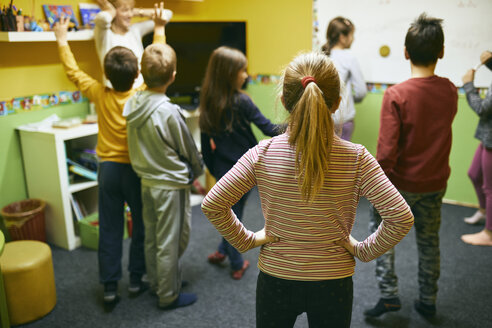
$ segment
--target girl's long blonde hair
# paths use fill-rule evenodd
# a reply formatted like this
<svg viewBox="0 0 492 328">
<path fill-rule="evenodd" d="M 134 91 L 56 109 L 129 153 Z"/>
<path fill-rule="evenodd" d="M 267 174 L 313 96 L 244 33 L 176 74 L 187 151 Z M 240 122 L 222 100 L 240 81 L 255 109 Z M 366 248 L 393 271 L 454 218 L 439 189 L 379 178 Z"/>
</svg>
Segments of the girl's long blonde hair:
<svg viewBox="0 0 492 328">
<path fill-rule="evenodd" d="M 296 148 L 296 174 L 299 180 L 299 185 L 303 198 L 307 201 L 312 201 L 323 185 L 330 161 L 330 156 L 334 135 L 334 124 L 331 115 L 338 105 L 340 97 L 340 82 L 338 72 L 330 59 L 325 54 L 312 52 L 298 56 L 286 68 L 282 78 L 282 97 L 284 105 L 291 115 L 288 120 L 289 138 L 289 143 Z M 313 77 L 314 81 L 303 86 L 302 80 L 306 77 Z"/>
</svg>

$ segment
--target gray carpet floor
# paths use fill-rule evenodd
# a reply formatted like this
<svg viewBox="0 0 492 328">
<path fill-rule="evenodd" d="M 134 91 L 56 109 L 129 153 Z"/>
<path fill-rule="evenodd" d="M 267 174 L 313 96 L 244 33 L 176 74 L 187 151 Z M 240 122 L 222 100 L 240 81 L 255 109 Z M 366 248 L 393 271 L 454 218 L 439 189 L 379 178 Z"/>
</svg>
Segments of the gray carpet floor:
<svg viewBox="0 0 492 328">
<path fill-rule="evenodd" d="M 190 284 L 182 291 L 198 293 L 198 300 L 194 305 L 170 311 L 159 310 L 156 305 L 156 298 L 147 293 L 132 299 L 127 296 L 128 275 L 126 271 L 119 285 L 121 300 L 111 312 L 104 311 L 102 304 L 102 287 L 98 283 L 97 252 L 84 248 L 68 251 L 56 247 L 52 247 L 58 301 L 54 310 L 43 318 L 21 327 L 189 327 L 255 327 L 255 292 L 258 269 L 256 268 L 258 249 L 249 251 L 243 256 L 253 263 L 241 281 L 236 281 L 231 278 L 228 264 L 219 267 L 208 264 L 205 257 L 217 248 L 220 237 L 201 212 L 198 205 L 193 210 L 193 228 L 190 244 L 182 259 L 183 277 Z M 430 321 L 423 319 L 413 308 L 413 300 L 418 297 L 417 269 L 417 254 L 413 229 L 396 248 L 396 268 L 399 279 L 400 296 L 403 307 L 399 312 L 388 313 L 377 319 L 367 321 L 362 314 L 363 309 L 374 306 L 380 296 L 374 275 L 375 263 L 357 263 L 354 279 L 354 301 L 351 327 L 398 327 L 407 328 L 444 327 L 449 328 L 492 327 L 492 247 L 480 247 L 465 245 L 459 238 L 461 234 L 480 231 L 484 226 L 468 226 L 461 218 L 473 214 L 476 209 L 452 205 L 443 205 L 442 211 L 441 242 L 441 273 L 436 318 Z M 244 223 L 252 230 L 260 229 L 263 223 L 257 191 L 253 191 L 245 210 Z M 359 206 L 353 236 L 363 240 L 368 234 L 368 202 L 363 199 Z M 295 327 L 308 327 L 306 315 L 298 317 Z M 129 240 L 124 241 L 125 252 L 123 263 L 126 268 Z"/>
</svg>

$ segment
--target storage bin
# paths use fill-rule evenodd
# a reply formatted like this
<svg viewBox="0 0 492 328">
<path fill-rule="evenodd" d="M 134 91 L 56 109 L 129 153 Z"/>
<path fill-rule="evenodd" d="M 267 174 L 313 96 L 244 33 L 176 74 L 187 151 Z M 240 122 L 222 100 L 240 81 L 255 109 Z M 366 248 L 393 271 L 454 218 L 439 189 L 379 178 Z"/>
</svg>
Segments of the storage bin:
<svg viewBox="0 0 492 328">
<path fill-rule="evenodd" d="M 86 217 L 79 221 L 79 230 L 81 241 L 82 246 L 86 247 L 90 249 L 96 250 L 98 249 L 99 233 L 99 228 L 98 213 L 96 212 Z M 128 238 L 128 231 L 126 222 L 125 218 L 124 231 L 124 239 Z"/>
<path fill-rule="evenodd" d="M 38 199 L 28 199 L 12 203 L 2 208 L 0 212 L 3 218 L 12 240 L 36 240 L 44 242 L 46 238 L 45 217 L 45 208 L 46 204 L 45 201 Z"/>
</svg>

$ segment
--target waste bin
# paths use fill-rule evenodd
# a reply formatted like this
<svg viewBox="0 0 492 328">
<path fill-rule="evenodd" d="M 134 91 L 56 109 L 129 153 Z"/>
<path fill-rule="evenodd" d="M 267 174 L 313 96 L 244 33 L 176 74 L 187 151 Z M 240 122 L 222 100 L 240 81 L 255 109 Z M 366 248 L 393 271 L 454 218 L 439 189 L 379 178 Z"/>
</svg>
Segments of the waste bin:
<svg viewBox="0 0 492 328">
<path fill-rule="evenodd" d="M 28 199 L 12 203 L 2 208 L 0 212 L 4 220 L 5 225 L 8 230 L 12 240 L 36 240 L 44 242 L 46 238 L 45 227 L 45 208 L 46 204 L 45 201 L 38 199 Z"/>
</svg>

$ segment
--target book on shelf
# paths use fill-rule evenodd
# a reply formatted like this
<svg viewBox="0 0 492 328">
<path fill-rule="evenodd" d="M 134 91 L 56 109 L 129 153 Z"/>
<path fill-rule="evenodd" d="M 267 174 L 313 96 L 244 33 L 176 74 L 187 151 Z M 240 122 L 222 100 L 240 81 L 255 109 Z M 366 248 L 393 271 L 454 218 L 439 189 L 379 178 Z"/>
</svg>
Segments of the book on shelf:
<svg viewBox="0 0 492 328">
<path fill-rule="evenodd" d="M 84 26 L 88 26 L 93 29 L 95 25 L 94 20 L 97 13 L 101 11 L 100 7 L 97 4 L 93 3 L 79 3 L 79 10 L 81 17 L 83 27 Z"/>
<path fill-rule="evenodd" d="M 73 152 L 73 158 L 75 158 L 76 162 L 87 168 L 92 171 L 97 171 L 98 167 L 98 158 L 94 149 L 74 149 Z"/>
<path fill-rule="evenodd" d="M 91 170 L 72 160 L 68 158 L 67 157 L 67 162 L 69 165 L 68 170 L 69 168 L 69 171 L 75 174 L 86 178 L 90 180 L 97 181 L 97 172 Z"/>
<path fill-rule="evenodd" d="M 71 25 L 78 29 L 79 25 L 74 13 L 73 9 L 71 5 L 57 5 L 44 4 L 42 7 L 47 20 L 51 29 L 54 24 L 60 19 L 61 15 L 63 15 L 70 18 Z"/>
<path fill-rule="evenodd" d="M 72 206 L 73 212 L 75 215 L 76 220 L 79 221 L 83 219 L 86 216 L 83 212 L 80 204 L 78 200 L 71 194 L 69 194 L 70 200 Z"/>
</svg>

